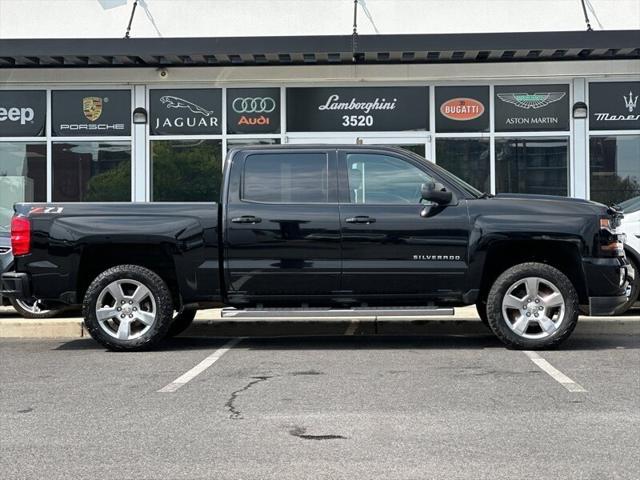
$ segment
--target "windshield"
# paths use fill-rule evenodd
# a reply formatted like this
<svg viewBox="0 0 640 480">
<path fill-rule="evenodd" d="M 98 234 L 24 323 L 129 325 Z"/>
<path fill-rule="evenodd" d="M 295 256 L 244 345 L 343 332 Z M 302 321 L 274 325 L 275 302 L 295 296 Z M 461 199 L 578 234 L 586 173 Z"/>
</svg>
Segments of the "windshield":
<svg viewBox="0 0 640 480">
<path fill-rule="evenodd" d="M 480 198 L 484 196 L 482 192 L 443 168 L 427 160 L 423 157 L 410 151 L 406 151 L 407 154 L 417 158 L 422 162 L 428 162 L 431 168 L 446 181 L 450 183 L 459 189 L 475 198 Z"/>
<path fill-rule="evenodd" d="M 640 210 L 640 196 L 637 196 L 619 203 L 619 207 L 623 210 L 624 213 L 633 213 Z"/>
<path fill-rule="evenodd" d="M 11 209 L 0 207 L 0 233 L 8 233 L 10 230 L 10 224 L 13 213 Z"/>
</svg>

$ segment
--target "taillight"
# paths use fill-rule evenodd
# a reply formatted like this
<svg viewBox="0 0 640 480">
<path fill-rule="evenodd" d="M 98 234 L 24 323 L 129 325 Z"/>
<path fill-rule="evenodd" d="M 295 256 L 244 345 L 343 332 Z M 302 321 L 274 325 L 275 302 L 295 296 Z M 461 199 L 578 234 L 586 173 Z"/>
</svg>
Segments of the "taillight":
<svg viewBox="0 0 640 480">
<path fill-rule="evenodd" d="M 20 216 L 14 216 L 11 221 L 11 240 L 12 252 L 14 256 L 26 255 L 30 253 L 31 229 L 31 225 L 28 218 Z"/>
</svg>

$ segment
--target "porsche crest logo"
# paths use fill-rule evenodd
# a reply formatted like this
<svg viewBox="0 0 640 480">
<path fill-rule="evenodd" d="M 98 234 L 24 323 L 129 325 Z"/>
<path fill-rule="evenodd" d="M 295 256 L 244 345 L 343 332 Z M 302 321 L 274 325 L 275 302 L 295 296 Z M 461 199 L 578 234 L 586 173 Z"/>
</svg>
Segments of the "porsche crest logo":
<svg viewBox="0 0 640 480">
<path fill-rule="evenodd" d="M 93 122 L 99 119 L 102 113 L 103 106 L 103 102 L 102 98 L 98 97 L 84 97 L 83 100 L 83 112 L 85 116 L 89 121 Z"/>
</svg>

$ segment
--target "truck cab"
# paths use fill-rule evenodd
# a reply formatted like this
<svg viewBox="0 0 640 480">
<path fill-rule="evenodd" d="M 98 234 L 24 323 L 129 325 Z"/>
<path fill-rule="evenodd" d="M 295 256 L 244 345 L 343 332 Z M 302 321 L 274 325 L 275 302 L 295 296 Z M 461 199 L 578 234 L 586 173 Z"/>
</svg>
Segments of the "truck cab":
<svg viewBox="0 0 640 480">
<path fill-rule="evenodd" d="M 238 310 L 297 309 L 300 315 L 312 308 L 337 309 L 355 314 L 356 309 L 477 306 L 480 317 L 506 345 L 516 348 L 549 348 L 566 340 L 576 326 L 580 309 L 594 315 L 612 315 L 627 299 L 635 271 L 627 260 L 619 228 L 623 214 L 619 209 L 580 199 L 538 195 L 499 194 L 495 196 L 480 192 L 445 170 L 411 152 L 396 148 L 359 145 L 279 145 L 233 148 L 227 156 L 219 203 L 93 204 L 18 204 L 11 224 L 15 269 L 2 275 L 3 293 L 16 298 L 32 297 L 67 304 L 82 303 L 87 328 L 97 341 L 115 350 L 136 350 L 150 347 L 187 327 L 197 309 L 220 303 Z"/>
</svg>

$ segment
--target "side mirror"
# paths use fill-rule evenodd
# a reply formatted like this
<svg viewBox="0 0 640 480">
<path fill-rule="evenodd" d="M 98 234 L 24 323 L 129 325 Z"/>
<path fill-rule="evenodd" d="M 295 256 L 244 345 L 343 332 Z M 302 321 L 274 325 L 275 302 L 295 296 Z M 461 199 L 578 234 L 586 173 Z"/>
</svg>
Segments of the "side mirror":
<svg viewBox="0 0 640 480">
<path fill-rule="evenodd" d="M 449 191 L 440 183 L 431 181 L 433 182 L 422 184 L 421 191 L 421 196 L 423 200 L 430 201 L 437 204 L 441 206 L 451 203 L 453 196 L 453 192 Z"/>
</svg>

